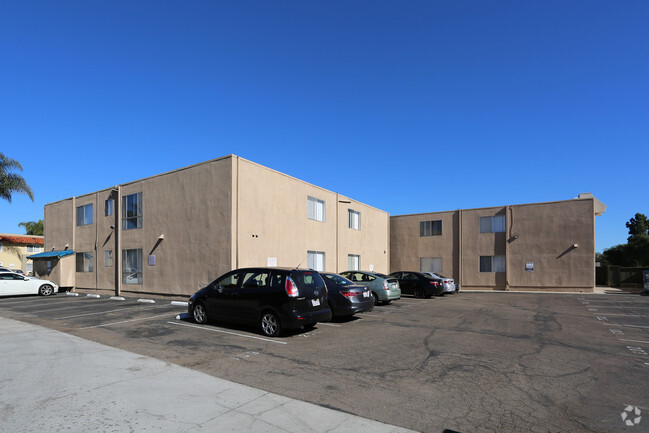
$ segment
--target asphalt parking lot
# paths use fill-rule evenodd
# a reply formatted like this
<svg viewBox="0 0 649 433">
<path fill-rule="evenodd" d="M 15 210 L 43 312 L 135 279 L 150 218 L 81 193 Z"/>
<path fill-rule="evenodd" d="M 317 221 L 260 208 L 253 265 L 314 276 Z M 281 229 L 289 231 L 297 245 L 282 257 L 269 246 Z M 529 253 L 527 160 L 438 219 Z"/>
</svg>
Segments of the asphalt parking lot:
<svg viewBox="0 0 649 433">
<path fill-rule="evenodd" d="M 60 294 L 50 297 L 13 297 L 0 299 L 0 316 L 44 326 L 267 391 L 406 428 L 426 432 L 497 432 L 510 431 L 551 432 L 596 432 L 649 431 L 649 297 L 629 294 L 568 294 L 463 293 L 432 299 L 404 298 L 351 320 L 318 324 L 314 331 L 293 333 L 281 338 L 266 338 L 254 329 L 217 324 L 197 325 L 185 317 L 186 307 L 159 298 L 152 302 L 130 298 L 122 300 Z"/>
</svg>

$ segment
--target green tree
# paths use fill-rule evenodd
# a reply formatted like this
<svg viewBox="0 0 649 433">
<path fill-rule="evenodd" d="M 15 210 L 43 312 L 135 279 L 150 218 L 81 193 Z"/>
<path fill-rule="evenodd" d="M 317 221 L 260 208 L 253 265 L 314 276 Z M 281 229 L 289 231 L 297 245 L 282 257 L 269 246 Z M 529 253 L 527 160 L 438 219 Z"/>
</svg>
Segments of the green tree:
<svg viewBox="0 0 649 433">
<path fill-rule="evenodd" d="M 628 243 L 614 246 L 605 250 L 597 257 L 603 265 L 609 265 L 627 267 L 644 267 L 649 266 L 649 222 L 646 215 L 640 213 L 636 213 L 634 218 L 632 218 L 625 224 L 629 231 Z"/>
<path fill-rule="evenodd" d="M 19 223 L 18 226 L 24 227 L 27 235 L 43 236 L 44 232 L 44 221 L 41 219 L 35 222 L 32 221 Z"/>
<path fill-rule="evenodd" d="M 629 241 L 633 238 L 647 236 L 649 236 L 649 223 L 648 218 L 644 214 L 636 213 L 634 218 L 631 218 L 626 224 L 626 226 L 629 230 L 630 235 L 628 239 Z"/>
<path fill-rule="evenodd" d="M 34 199 L 33 192 L 31 188 L 20 174 L 14 173 L 15 170 L 22 171 L 22 166 L 18 161 L 8 158 L 2 153 L 0 153 L 0 197 L 10 202 L 12 201 L 12 194 L 16 193 L 27 194 L 33 202 Z"/>
</svg>

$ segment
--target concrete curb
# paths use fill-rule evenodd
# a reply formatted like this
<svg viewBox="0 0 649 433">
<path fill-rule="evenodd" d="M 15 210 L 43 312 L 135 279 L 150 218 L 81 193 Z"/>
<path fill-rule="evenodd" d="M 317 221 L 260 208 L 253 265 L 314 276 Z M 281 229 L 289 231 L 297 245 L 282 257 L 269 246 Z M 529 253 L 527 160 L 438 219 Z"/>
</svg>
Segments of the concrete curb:
<svg viewBox="0 0 649 433">
<path fill-rule="evenodd" d="M 137 302 L 144 303 L 155 303 L 155 300 L 151 299 L 138 299 Z"/>
</svg>

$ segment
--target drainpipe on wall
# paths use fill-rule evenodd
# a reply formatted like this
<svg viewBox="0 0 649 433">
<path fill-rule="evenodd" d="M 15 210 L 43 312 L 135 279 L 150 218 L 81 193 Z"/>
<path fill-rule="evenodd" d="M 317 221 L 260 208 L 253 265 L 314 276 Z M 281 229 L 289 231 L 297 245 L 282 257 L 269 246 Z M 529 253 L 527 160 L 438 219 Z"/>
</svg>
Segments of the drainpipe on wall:
<svg viewBox="0 0 649 433">
<path fill-rule="evenodd" d="M 463 212 L 460 208 L 458 218 L 458 251 L 458 279 L 457 283 L 461 288 L 463 284 L 463 253 L 462 249 L 463 243 Z"/>
<path fill-rule="evenodd" d="M 116 195 L 116 199 L 114 205 L 114 227 L 115 257 L 114 261 L 115 271 L 115 296 L 121 296 L 121 268 L 122 264 L 121 243 L 120 235 L 121 233 L 120 219 L 121 211 L 121 184 L 113 188 L 113 195 Z"/>
<path fill-rule="evenodd" d="M 509 245 L 510 241 L 508 240 L 512 237 L 511 230 L 511 226 L 513 223 L 512 210 L 510 206 L 506 206 L 506 214 L 505 212 L 506 219 L 506 223 L 509 229 L 506 231 L 505 248 L 505 291 L 509 291 L 510 288 L 509 283 L 509 270 L 510 266 L 509 253 Z"/>
</svg>

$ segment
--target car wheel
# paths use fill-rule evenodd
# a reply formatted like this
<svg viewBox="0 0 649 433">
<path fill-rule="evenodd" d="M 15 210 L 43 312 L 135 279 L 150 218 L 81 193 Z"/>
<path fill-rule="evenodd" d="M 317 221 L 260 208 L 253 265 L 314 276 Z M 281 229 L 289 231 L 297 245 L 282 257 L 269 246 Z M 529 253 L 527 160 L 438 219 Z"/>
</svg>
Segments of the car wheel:
<svg viewBox="0 0 649 433">
<path fill-rule="evenodd" d="M 419 288 L 418 288 L 414 290 L 414 296 L 418 298 L 423 298 L 424 296 L 423 290 Z"/>
<path fill-rule="evenodd" d="M 380 304 L 378 297 L 376 294 L 377 293 L 372 292 L 372 296 L 374 301 L 374 305 L 376 306 Z"/>
<path fill-rule="evenodd" d="M 52 286 L 49 284 L 43 284 L 39 289 L 39 294 L 43 296 L 48 296 L 54 293 L 54 291 L 53 286 Z"/>
<path fill-rule="evenodd" d="M 198 303 L 193 307 L 192 314 L 195 322 L 199 324 L 203 324 L 207 323 L 207 313 L 204 305 L 200 303 Z"/>
<path fill-rule="evenodd" d="M 281 331 L 281 325 L 279 320 L 276 314 L 272 311 L 268 311 L 262 314 L 260 322 L 260 326 L 261 330 L 266 336 L 273 337 L 279 336 Z"/>
</svg>

